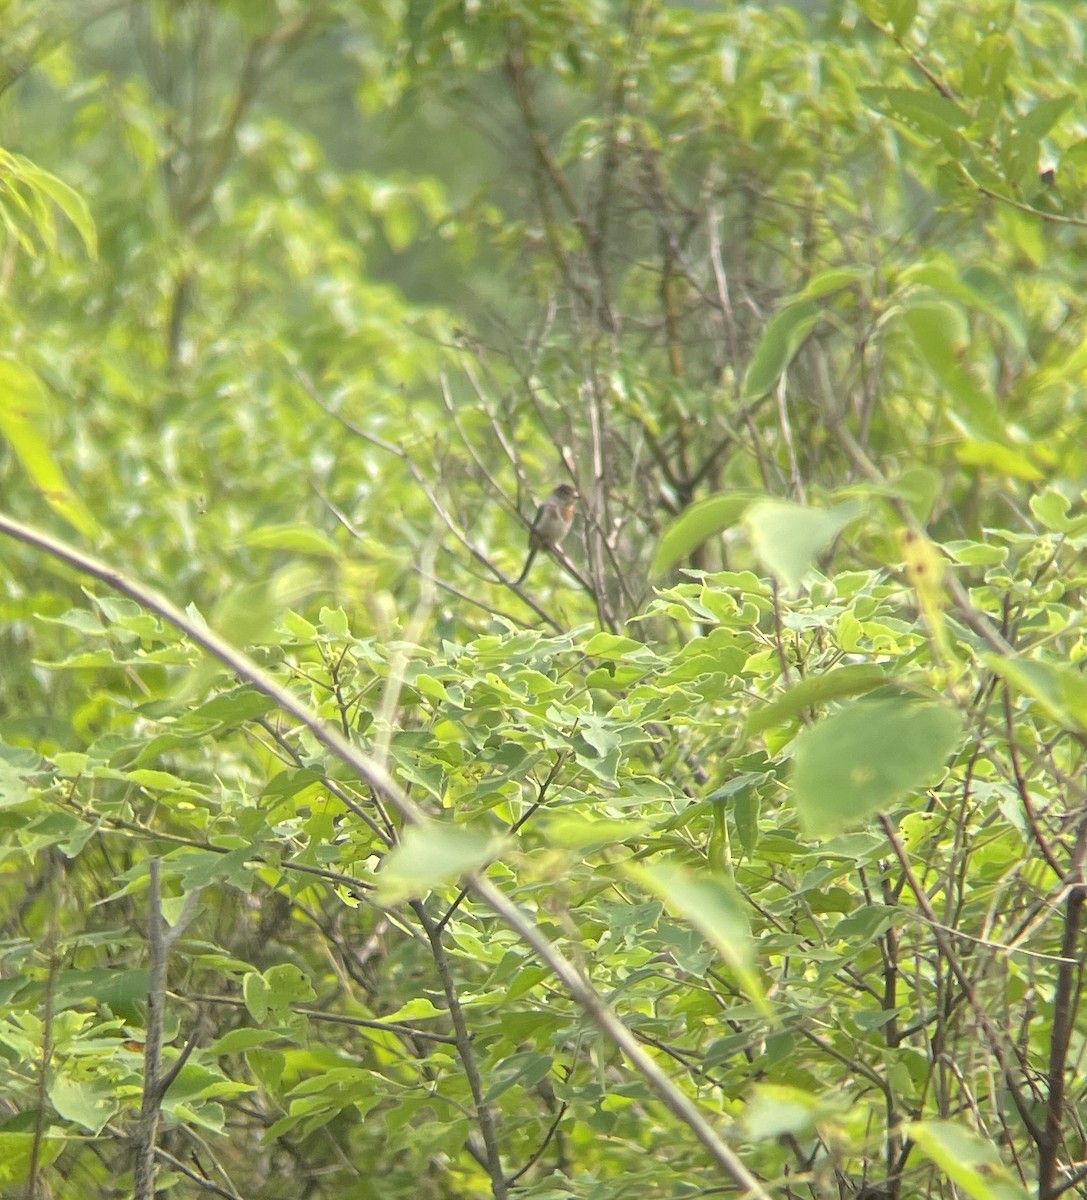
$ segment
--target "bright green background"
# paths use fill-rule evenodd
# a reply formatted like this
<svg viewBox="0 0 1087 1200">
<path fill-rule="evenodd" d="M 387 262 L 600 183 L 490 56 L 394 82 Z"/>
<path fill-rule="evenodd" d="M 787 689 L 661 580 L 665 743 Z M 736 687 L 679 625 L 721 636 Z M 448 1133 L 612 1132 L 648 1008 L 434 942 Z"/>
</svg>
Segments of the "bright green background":
<svg viewBox="0 0 1087 1200">
<path fill-rule="evenodd" d="M 0 579 L 0 1195 L 130 1197 L 147 1025 L 149 859 L 160 860 L 165 921 L 188 922 L 169 952 L 164 1067 L 194 1047 L 160 1107 L 158 1186 L 173 1197 L 697 1197 L 733 1187 L 693 1131 L 535 948 L 461 882 L 478 868 L 578 971 L 771 1196 L 1057 1196 L 1084 1186 L 1081 878 L 1085 851 L 1083 632 L 1087 6 L 1011 2 L 678 6 L 647 2 L 12 2 L 0 7 L 0 510 L 31 529 L 67 540 L 185 611 L 186 630 L 25 542 L 4 537 Z M 404 812 L 260 691 L 256 666 L 311 707 L 430 819 L 406 835 Z M 516 588 L 534 504 L 565 478 L 583 497 L 563 563 L 543 554 Z M 194 645 L 203 621 L 250 654 L 255 667 L 227 668 Z"/>
</svg>

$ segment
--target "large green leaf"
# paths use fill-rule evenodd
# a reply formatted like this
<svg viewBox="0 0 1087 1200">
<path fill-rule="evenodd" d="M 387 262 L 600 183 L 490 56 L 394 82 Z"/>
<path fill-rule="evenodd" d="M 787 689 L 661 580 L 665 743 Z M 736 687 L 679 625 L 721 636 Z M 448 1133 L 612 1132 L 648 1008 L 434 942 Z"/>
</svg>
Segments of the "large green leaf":
<svg viewBox="0 0 1087 1200">
<path fill-rule="evenodd" d="M 421 896 L 435 888 L 454 881 L 467 872 L 483 867 L 500 850 L 501 840 L 488 835 L 445 822 L 433 821 L 406 829 L 399 844 L 387 857 L 377 878 L 378 893 L 383 903 L 390 905 Z"/>
<path fill-rule="evenodd" d="M 96 1079 L 79 1079 L 67 1074 L 56 1074 L 48 1087 L 49 1099 L 60 1116 L 93 1133 L 98 1134 L 119 1109 L 120 1103 L 116 1082 L 103 1076 Z"/>
<path fill-rule="evenodd" d="M 1029 1194 L 1002 1162 L 994 1142 L 959 1124 L 948 1121 L 924 1121 L 910 1123 L 904 1133 L 914 1141 L 921 1153 L 935 1162 L 951 1182 L 973 1200 L 1027 1200 Z"/>
<path fill-rule="evenodd" d="M 969 338 L 969 329 L 966 315 L 958 305 L 938 300 L 928 300 L 910 305 L 902 317 L 921 356 L 959 406 L 949 412 L 952 420 L 976 440 L 999 441 L 1004 437 L 1004 431 L 994 400 L 964 365 Z"/>
<path fill-rule="evenodd" d="M 763 500 L 750 505 L 744 513 L 744 523 L 748 530 L 754 551 L 774 576 L 792 590 L 798 588 L 807 572 L 814 567 L 819 556 L 848 523 L 860 515 L 863 510 L 860 504 L 851 502 L 828 509 L 819 509 L 779 500 Z"/>
<path fill-rule="evenodd" d="M 650 571 L 656 576 L 690 554 L 695 548 L 707 539 L 735 525 L 745 510 L 761 494 L 750 490 L 740 490 L 707 497 L 689 506 L 665 529 L 658 543 Z"/>
<path fill-rule="evenodd" d="M 745 734 L 752 735 L 788 721 L 804 710 L 828 701 L 871 691 L 887 682 L 887 675 L 883 668 L 875 664 L 852 664 L 809 676 L 761 707 L 752 710 L 745 724 Z"/>
<path fill-rule="evenodd" d="M 971 117 L 964 109 L 948 97 L 937 94 L 931 89 L 926 90 L 897 87 L 860 87 L 857 94 L 874 109 L 913 128 L 941 142 L 946 149 L 953 151 L 960 145 L 958 131 L 969 123 Z"/>
<path fill-rule="evenodd" d="M 627 868 L 635 877 L 663 899 L 671 911 L 687 921 L 706 937 L 735 972 L 742 988 L 766 1015 L 773 1013 L 754 965 L 754 952 L 749 919 L 742 902 L 735 890 L 723 877 L 707 872 L 697 873 L 676 864 L 662 862 L 637 868 Z"/>
<path fill-rule="evenodd" d="M 794 802 L 806 833 L 827 836 L 865 820 L 875 812 L 895 806 L 911 792 L 936 781 L 945 768 L 947 757 L 961 737 L 962 719 L 958 713 L 944 705 L 896 698 L 855 702 L 802 732 L 795 741 Z"/>
<path fill-rule="evenodd" d="M 1076 731 L 1087 731 L 1087 682 L 1081 670 L 1075 667 L 1043 660 L 1018 657 L 988 655 L 985 660 L 990 667 L 1016 690 L 1035 700 L 1047 714 L 1065 728 Z"/>
<path fill-rule="evenodd" d="M 765 329 L 752 357 L 744 377 L 742 390 L 745 400 L 750 401 L 757 399 L 772 389 L 810 332 L 821 318 L 823 308 L 817 300 L 811 299 L 789 304 L 770 320 Z"/>
</svg>

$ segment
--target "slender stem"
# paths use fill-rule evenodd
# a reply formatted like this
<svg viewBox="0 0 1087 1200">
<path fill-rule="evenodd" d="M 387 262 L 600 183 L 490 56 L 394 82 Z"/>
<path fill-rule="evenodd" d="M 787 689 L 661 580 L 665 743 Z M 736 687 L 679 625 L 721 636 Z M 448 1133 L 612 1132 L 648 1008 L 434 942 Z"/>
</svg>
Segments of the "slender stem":
<svg viewBox="0 0 1087 1200">
<path fill-rule="evenodd" d="M 49 913 L 45 948 L 48 954 L 48 964 L 45 988 L 42 1022 L 42 1040 L 38 1068 L 37 1091 L 37 1108 L 28 1174 L 27 1197 L 32 1200 L 45 1193 L 40 1188 L 38 1177 L 41 1147 L 46 1125 L 48 1070 L 52 1054 L 55 992 L 58 967 L 57 944 L 57 906 L 55 901 L 49 905 Z M 55 894 L 57 872 L 55 863 L 51 860 L 48 869 L 48 886 Z"/>
<path fill-rule="evenodd" d="M 442 931 L 421 902 L 415 901 L 411 905 L 428 937 L 454 1029 L 458 1054 L 472 1094 L 478 1124 L 486 1152 L 486 1165 L 491 1178 L 492 1193 L 496 1200 L 506 1200 L 508 1189 L 502 1166 L 493 1109 L 486 1103 L 471 1033 L 465 1018 L 442 937 Z"/>
<path fill-rule="evenodd" d="M 163 1094 L 159 1079 L 164 1007 L 166 996 L 166 945 L 161 908 L 159 858 L 152 856 L 149 860 L 148 919 L 148 939 L 150 966 L 144 1058 L 144 1074 L 141 1110 L 136 1141 L 134 1200 L 152 1200 L 155 1192 L 156 1157 L 156 1138 Z"/>
<path fill-rule="evenodd" d="M 979 1003 L 972 982 L 966 972 L 944 928 L 940 925 L 926 891 L 917 878 L 891 820 L 883 813 L 879 813 L 878 820 L 890 843 L 919 909 L 932 930 L 940 955 L 959 985 L 966 1001 L 983 1031 L 1001 1070 L 1008 1093 L 1024 1125 L 1037 1144 L 1041 1139 L 1042 1131 L 1026 1098 L 1021 1091 L 1019 1077 L 1013 1070 L 1002 1032 L 992 1022 Z"/>
<path fill-rule="evenodd" d="M 1078 1006 L 1083 970 L 1080 942 L 1082 932 L 1084 903 L 1087 898 L 1087 885 L 1084 880 L 1084 861 L 1087 856 L 1087 818 L 1081 822 L 1070 869 L 1065 878 L 1068 885 L 1061 949 L 1061 961 L 1058 969 L 1047 1079 L 1048 1092 L 1043 1135 L 1039 1141 L 1038 1200 L 1050 1200 L 1057 1191 L 1058 1158 L 1065 1119 L 1066 1074 L 1068 1054 Z"/>
</svg>

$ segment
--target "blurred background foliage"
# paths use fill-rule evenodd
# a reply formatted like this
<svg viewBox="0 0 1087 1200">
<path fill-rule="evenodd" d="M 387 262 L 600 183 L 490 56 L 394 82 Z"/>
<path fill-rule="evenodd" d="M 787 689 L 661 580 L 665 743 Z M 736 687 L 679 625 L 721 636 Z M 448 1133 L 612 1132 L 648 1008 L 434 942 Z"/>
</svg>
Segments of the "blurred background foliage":
<svg viewBox="0 0 1087 1200">
<path fill-rule="evenodd" d="M 1073 55 L 1051 52 L 1083 37 L 1068 6 L 980 4 L 911 16 L 915 4 L 684 9 L 664 5 L 8 4 L 4 122 L 7 147 L 61 178 L 88 201 L 100 247 L 92 262 L 69 229 L 55 255 L 8 242 L 5 326 L 10 350 L 45 383 L 49 442 L 107 537 L 121 534 L 152 577 L 203 606 L 284 567 L 274 531 L 322 529 L 341 547 L 347 538 L 329 505 L 353 522 L 358 545 L 341 560 L 314 547 L 309 575 L 288 572 L 288 590 L 412 595 L 412 565 L 424 546 L 449 537 L 404 459 L 411 458 L 453 520 L 508 572 L 534 500 L 571 469 L 584 491 L 590 579 L 605 621 L 622 619 L 644 598 L 645 552 L 662 526 L 697 497 L 745 484 L 801 499 L 855 478 L 834 430 L 846 422 L 862 448 L 891 472 L 924 463 L 939 470 L 938 533 L 972 534 L 1043 478 L 1077 484 L 1083 468 L 1077 366 L 1083 142 L 1067 112 L 1078 94 Z M 464 575 L 464 556 L 445 545 L 436 564 L 443 579 L 501 599 Z M 347 436 L 315 399 L 392 449 Z M 9 457 L 6 483 L 18 495 L 19 464 Z"/>
<path fill-rule="evenodd" d="M 989 759 L 958 761 L 962 806 L 905 838 L 968 936 L 1038 937 L 1037 953 L 1058 957 L 1063 944 L 1028 906 L 1063 886 L 1057 854 L 1022 854 L 1037 829 L 1017 755 L 1026 754 L 1072 863 L 1083 708 L 1074 678 L 987 664 L 969 621 L 949 630 L 895 529 L 910 516 L 924 524 L 999 635 L 1066 666 L 1081 659 L 1085 243 L 1087 6 L 1006 0 L 676 4 L 645 0 L 4 0 L 0 5 L 0 488 L 6 513 L 84 544 L 255 652 L 443 813 L 520 832 L 523 855 L 502 879 L 605 981 L 727 1119 L 754 1082 L 769 1086 L 745 1117 L 764 1178 L 859 1195 L 898 1195 L 907 1158 L 899 1118 L 963 1115 L 982 1133 L 995 1128 L 1023 1183 L 1039 1150 L 1040 1195 L 1056 1196 L 1057 1136 L 1046 1134 L 1040 1072 L 1052 1044 L 1057 968 L 978 965 L 977 993 L 930 964 L 919 936 L 907 970 L 915 992 L 856 1017 L 886 984 L 904 882 L 890 878 L 877 834 L 809 854 L 781 807 L 790 742 L 817 706 L 876 686 L 855 677 L 795 702 L 752 749 L 751 703 L 856 656 L 957 709 Z M 477 1194 L 489 1185 L 468 1085 L 433 1048 L 386 1033 L 360 1051 L 297 1037 L 286 1004 L 390 1014 L 437 988 L 426 907 L 405 918 L 367 907 L 346 934 L 352 883 L 397 839 L 389 813 L 344 833 L 352 787 L 302 739 L 155 621 L 13 543 L 0 573 L 0 732 L 9 755 L 9 901 L 10 967 L 50 990 L 33 945 L 68 937 L 87 972 L 122 965 L 133 994 L 105 997 L 111 1015 L 138 1026 L 140 939 L 96 923 L 105 896 L 140 892 L 148 847 L 187 846 L 169 881 L 175 896 L 215 883 L 185 978 L 261 1023 L 272 1005 L 289 1048 L 238 1039 L 216 1056 L 203 1027 L 204 1115 L 172 1118 L 219 1133 L 217 1057 L 251 1051 L 229 1082 L 261 1092 L 265 1108 L 234 1107 L 226 1165 L 248 1195 L 304 1195 Z M 571 1006 L 470 902 L 448 926 L 462 981 L 476 991 L 492 1101 L 505 1097 L 509 1154 L 536 1195 L 670 1194 L 711 1185 L 698 1158 Z M 735 851 L 778 993 L 806 954 L 815 974 L 790 994 L 797 1026 L 769 1033 L 755 1001 L 720 981 L 659 984 L 654 955 L 705 981 L 704 943 L 612 869 L 615 846 L 720 866 Z M 751 573 L 782 561 L 764 549 L 795 510 L 740 511 L 762 494 L 843 514 L 818 541 L 824 575 L 807 598 L 786 597 Z M 990 1112 L 929 1039 L 924 990 L 937 989 L 941 1035 L 960 1049 L 1004 1019 L 1031 1083 L 1016 1093 L 1001 1059 Z M 541 557 L 523 589 L 515 587 L 535 503 L 568 477 L 583 496 L 567 567 Z M 609 795 L 608 832 L 529 818 L 553 786 L 571 806 Z M 79 1155 L 79 1195 L 110 1195 L 117 1145 Z M 130 1105 L 135 1067 L 115 1047 L 102 1079 Z M 1075 1165 L 1076 1091 L 1047 1102 L 1072 1128 L 1061 1154 Z M 915 1144 L 942 1166 L 956 1158 L 938 1132 L 918 1130 Z M 28 753 L 59 757 L 27 796 Z M 87 1110 L 55 1091 L 62 1116 L 99 1133 Z M 1013 931 L 995 921 L 1004 895 L 1028 913 Z M 842 1056 L 863 1084 L 837 1109 Z M 966 830 L 993 836 L 973 876 Z M 565 1181 L 530 1167 L 552 1147 Z M 6 1093 L 30 1105 L 35 1082 L 25 1074 Z M 1014 712 L 993 700 L 1002 686 L 1026 697 Z M 58 824 L 33 826 L 44 795 Z M 208 1189 L 174 1175 L 175 1195 Z M 876 1162 L 886 1190 L 863 1190 Z"/>
</svg>

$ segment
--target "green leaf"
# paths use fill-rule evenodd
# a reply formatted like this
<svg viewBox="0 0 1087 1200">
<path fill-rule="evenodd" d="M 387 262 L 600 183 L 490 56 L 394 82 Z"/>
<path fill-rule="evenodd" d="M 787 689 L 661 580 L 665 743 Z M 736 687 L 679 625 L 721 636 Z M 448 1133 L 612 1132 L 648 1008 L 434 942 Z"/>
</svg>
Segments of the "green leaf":
<svg viewBox="0 0 1087 1200">
<path fill-rule="evenodd" d="M 324 630 L 336 637 L 348 637 L 350 633 L 349 622 L 346 612 L 341 608 L 322 607 L 319 614 L 319 621 Z"/>
<path fill-rule="evenodd" d="M 940 141 L 948 149 L 953 151 L 959 146 L 954 132 L 970 123 L 970 116 L 966 111 L 949 99 L 929 91 L 901 88 L 862 87 L 857 90 L 862 100 L 872 108 Z"/>
<path fill-rule="evenodd" d="M 755 853 L 758 843 L 758 820 L 761 807 L 761 796 L 757 789 L 753 787 L 738 794 L 733 803 L 733 814 L 742 850 L 751 858 Z"/>
<path fill-rule="evenodd" d="M 855 911 L 844 917 L 835 925 L 831 936 L 835 941 L 844 943 L 853 954 L 862 947 L 869 944 L 882 935 L 897 919 L 901 919 L 902 910 L 892 906 L 873 904 L 864 904 Z"/>
<path fill-rule="evenodd" d="M 963 364 L 970 342 L 970 334 L 966 316 L 958 305 L 942 302 L 926 301 L 914 304 L 904 313 L 903 319 L 922 357 L 959 406 L 948 413 L 951 419 L 977 441 L 1002 442 L 1004 431 L 992 397 L 980 387 Z"/>
<path fill-rule="evenodd" d="M 290 1015 L 290 1006 L 295 1003 L 305 1004 L 317 998 L 309 979 L 299 966 L 293 963 L 281 963 L 264 972 L 264 979 L 267 986 L 266 996 L 269 1008 L 281 1022 L 285 1022 Z"/>
<path fill-rule="evenodd" d="M 254 971 L 246 974 L 243 980 L 242 992 L 246 1007 L 254 1021 L 260 1024 L 266 1019 L 269 1009 L 269 996 L 270 990 L 262 975 Z"/>
<path fill-rule="evenodd" d="M 338 547 L 322 533 L 310 526 L 301 525 L 280 524 L 259 527 L 247 533 L 243 544 L 252 547 L 274 549 L 322 557 L 336 558 L 340 554 Z"/>
<path fill-rule="evenodd" d="M 207 1047 L 208 1057 L 219 1057 L 243 1052 L 279 1039 L 281 1035 L 278 1031 L 249 1028 L 232 1029 Z"/>
<path fill-rule="evenodd" d="M 658 575 L 689 555 L 699 545 L 707 539 L 735 525 L 749 504 L 763 494 L 753 491 L 739 490 L 708 497 L 692 504 L 664 530 L 657 547 L 651 567 L 651 574 Z"/>
<path fill-rule="evenodd" d="M 1028 503 L 1032 513 L 1046 529 L 1072 536 L 1080 536 L 1087 531 L 1087 516 L 1081 509 L 1077 516 L 1069 516 L 1072 505 L 1069 499 L 1056 490 L 1047 490 L 1031 497 Z"/>
<path fill-rule="evenodd" d="M 92 258 L 97 256 L 97 236 L 92 216 L 84 198 L 60 179 L 20 156 L 14 156 L 22 166 L 23 179 L 30 186 L 45 194 L 62 211 L 78 232 L 88 253 Z"/>
<path fill-rule="evenodd" d="M 860 0 L 859 7 L 876 25 L 890 25 L 895 38 L 901 39 L 908 30 L 916 15 L 917 7 L 917 0 Z"/>
<path fill-rule="evenodd" d="M 35 374 L 10 358 L 0 358 L 0 432 L 7 440 L 22 466 L 49 506 L 60 516 L 88 539 L 96 538 L 100 532 L 98 523 L 78 494 L 69 484 L 51 452 L 45 436 L 50 401 L 48 395 Z"/>
<path fill-rule="evenodd" d="M 37 1132 L 0 1131 L 0 1187 L 16 1189 L 15 1194 L 21 1194 L 28 1180 L 31 1160 L 36 1159 L 39 1169 L 51 1165 L 69 1144 L 69 1137 L 46 1137 L 39 1139 Z"/>
<path fill-rule="evenodd" d="M 802 1137 L 810 1133 L 815 1124 L 818 1106 L 818 1098 L 795 1087 L 770 1084 L 758 1084 L 744 1109 L 743 1125 L 748 1136 L 753 1142 L 790 1135 Z"/>
<path fill-rule="evenodd" d="M 315 768 L 302 768 L 300 769 L 285 769 L 273 776 L 261 794 L 262 800 L 278 802 L 295 796 L 316 784 L 324 781 L 324 774 Z"/>
<path fill-rule="evenodd" d="M 768 772 L 744 772 L 739 773 L 707 797 L 708 802 L 715 806 L 715 829 L 724 835 L 724 813 L 727 806 L 731 809 L 742 849 L 749 857 L 755 853 L 759 838 L 758 821 L 761 804 L 760 790 L 773 776 Z"/>
<path fill-rule="evenodd" d="M 292 610 L 288 610 L 283 615 L 282 622 L 284 630 L 292 636 L 303 641 L 311 641 L 316 639 L 319 631 L 316 626 L 297 613 Z"/>
<path fill-rule="evenodd" d="M 944 542 L 941 549 L 952 561 L 973 566 L 988 566 L 999 565 L 1007 561 L 1009 554 L 1008 547 L 968 541 Z"/>
<path fill-rule="evenodd" d="M 1028 1200 L 1029 1196 L 1002 1161 L 992 1141 L 961 1125 L 948 1121 L 927 1121 L 907 1124 L 903 1134 L 914 1141 L 921 1153 L 935 1163 L 953 1184 L 974 1200 Z"/>
<path fill-rule="evenodd" d="M 178 871 L 186 891 L 198 889 L 217 881 L 225 879 L 246 891 L 256 868 L 250 862 L 259 852 L 259 847 L 247 845 L 233 849 L 226 853 L 186 849 L 171 854 L 167 860 L 173 869 Z"/>
<path fill-rule="evenodd" d="M 843 267 L 827 269 L 814 275 L 795 297 L 794 301 L 814 299 L 843 290 L 855 283 L 869 277 L 870 273 L 865 267 Z"/>
<path fill-rule="evenodd" d="M 414 997 L 398 1009 L 388 1013 L 382 1013 L 380 1020 L 384 1022 L 405 1022 L 447 1017 L 447 1012 L 436 1007 L 428 997 Z"/>
<path fill-rule="evenodd" d="M 769 321 L 755 350 L 744 377 L 742 391 L 745 402 L 755 401 L 773 388 L 811 330 L 821 318 L 823 309 L 814 299 L 789 304 Z"/>
<path fill-rule="evenodd" d="M 263 693 L 250 686 L 243 686 L 216 694 L 209 700 L 186 711 L 179 722 L 183 727 L 205 733 L 214 731 L 221 732 L 249 722 L 263 715 L 275 707 L 274 702 Z"/>
<path fill-rule="evenodd" d="M 67 971 L 62 974 L 57 990 L 57 1005 L 81 1005 L 87 996 L 93 996 L 98 1004 L 106 1006 L 119 1017 L 130 1023 L 137 1024 L 142 1023 L 150 981 L 149 971 L 143 967 L 121 970 L 114 968 L 99 968 L 85 971 Z"/>
<path fill-rule="evenodd" d="M 1075 94 L 1069 93 L 1062 96 L 1041 102 L 1017 122 L 1016 127 L 1019 132 L 1037 140 L 1045 137 L 1056 123 L 1076 102 L 1078 98 Z"/>
<path fill-rule="evenodd" d="M 1044 478 L 1044 474 L 1026 455 L 1004 445 L 989 441 L 983 442 L 968 440 L 955 447 L 955 458 L 964 466 L 979 468 L 986 472 L 1001 476 L 1035 482 Z"/>
<path fill-rule="evenodd" d="M 484 1097 L 484 1103 L 491 1103 L 511 1087 L 517 1085 L 523 1088 L 533 1088 L 550 1073 L 553 1065 L 553 1056 L 535 1051 L 522 1051 L 505 1059 L 492 1068 L 490 1075 L 491 1083 Z"/>
<path fill-rule="evenodd" d="M 736 974 L 741 986 L 764 1015 L 773 1015 L 754 965 L 754 950 L 746 908 L 737 893 L 721 876 L 708 873 L 695 873 L 684 867 L 667 862 L 659 862 L 650 865 L 627 868 L 630 874 L 662 899 L 673 913 L 683 918 L 707 938 Z"/>
<path fill-rule="evenodd" d="M 48 1087 L 50 1101 L 60 1116 L 97 1135 L 120 1108 L 120 1103 L 114 1081 L 105 1076 L 95 1079 L 76 1080 L 62 1073 L 54 1076 Z"/>
<path fill-rule="evenodd" d="M 14 766 L 0 759 L 0 809 L 10 806 L 24 803 L 29 797 L 25 784 Z"/>
<path fill-rule="evenodd" d="M 827 836 L 866 819 L 872 813 L 889 808 L 915 790 L 936 780 L 945 768 L 947 758 L 962 734 L 962 717 L 942 704 L 896 699 L 858 701 L 800 733 L 795 742 L 794 799 L 804 831 L 810 835 Z"/>
<path fill-rule="evenodd" d="M 1087 730 L 1087 680 L 1078 668 L 1041 660 L 997 655 L 985 655 L 985 662 L 1013 688 L 1034 699 L 1048 715 L 1065 728 L 1077 732 Z"/>
<path fill-rule="evenodd" d="M 874 664 L 852 664 L 810 676 L 749 714 L 744 729 L 745 736 L 751 736 L 774 726 L 786 723 L 802 711 L 838 698 L 862 694 L 887 683 L 887 676 L 883 668 Z"/>
<path fill-rule="evenodd" d="M 901 39 L 908 32 L 916 17 L 918 8 L 918 0 L 888 0 L 886 5 L 892 24 L 892 29 L 895 37 Z"/>
<path fill-rule="evenodd" d="M 596 817 L 586 813 L 560 812 L 546 817 L 541 826 L 546 832 L 548 844 L 570 850 L 585 851 L 589 849 L 620 845 L 648 835 L 653 828 L 649 823 L 627 817 L 620 819 L 608 819 Z"/>
<path fill-rule="evenodd" d="M 755 553 L 776 578 L 792 590 L 798 590 L 805 574 L 814 566 L 819 553 L 826 549 L 844 527 L 862 513 L 863 507 L 854 501 L 831 509 L 818 509 L 778 500 L 761 500 L 746 509 L 744 519 Z"/>
<path fill-rule="evenodd" d="M 635 639 L 606 632 L 597 632 L 580 648 L 586 657 L 594 659 L 615 659 L 624 663 L 641 662 L 648 666 L 658 664 L 660 660 L 657 654 L 646 644 Z"/>
<path fill-rule="evenodd" d="M 94 833 L 94 828 L 71 813 L 47 810 L 23 828 L 20 839 L 23 849 L 32 854 L 45 847 L 58 847 L 68 857 L 75 857 Z"/>
<path fill-rule="evenodd" d="M 943 478 L 940 472 L 928 467 L 918 466 L 903 471 L 891 484 L 893 491 L 906 502 L 914 516 L 922 523 L 927 523 L 936 500 L 943 486 Z"/>
<path fill-rule="evenodd" d="M 431 890 L 483 866 L 494 857 L 503 844 L 501 839 L 445 822 L 430 821 L 423 825 L 414 825 L 405 830 L 401 841 L 386 858 L 377 877 L 378 894 L 383 904 L 391 905 L 424 895 Z"/>
</svg>

